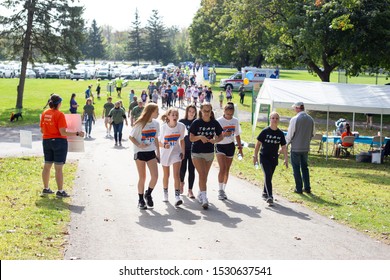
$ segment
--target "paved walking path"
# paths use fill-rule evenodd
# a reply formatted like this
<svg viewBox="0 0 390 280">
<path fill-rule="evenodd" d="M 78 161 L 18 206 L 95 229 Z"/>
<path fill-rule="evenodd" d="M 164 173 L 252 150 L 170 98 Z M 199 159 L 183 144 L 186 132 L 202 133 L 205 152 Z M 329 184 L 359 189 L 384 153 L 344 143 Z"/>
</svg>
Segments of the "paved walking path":
<svg viewBox="0 0 390 280">
<path fill-rule="evenodd" d="M 173 206 L 174 194 L 171 181 L 169 192 L 171 202 L 167 203 L 162 202 L 162 171 L 153 195 L 155 203 L 154 210 L 140 211 L 137 207 L 137 175 L 132 148 L 129 141 L 124 141 L 122 149 L 114 147 L 113 139 L 107 139 L 102 121 L 98 120 L 92 131 L 93 140 L 85 140 L 85 153 L 68 153 L 69 160 L 79 160 L 79 164 L 72 196 L 70 200 L 71 219 L 69 240 L 64 259 L 113 260 L 128 259 L 155 260 L 164 259 L 168 260 L 261 259 L 318 259 L 322 260 L 343 259 L 390 259 L 390 247 L 354 230 L 313 212 L 298 204 L 291 203 L 278 196 L 274 207 L 269 207 L 261 198 L 261 190 L 252 184 L 231 176 L 227 188 L 228 201 L 219 201 L 217 197 L 218 184 L 217 179 L 218 169 L 213 166 L 210 172 L 208 186 L 208 196 L 211 204 L 209 210 L 203 210 L 197 201 L 184 197 L 184 204 L 178 210 Z M 37 126 L 27 127 L 35 135 L 32 149 L 20 148 L 18 142 L 18 129 L 2 128 L 0 135 L 0 157 L 9 156 L 37 155 L 42 156 L 39 130 Z M 124 139 L 128 138 L 130 127 L 124 127 Z M 194 188 L 197 190 L 197 179 Z M 247 154 L 246 161 L 251 155 Z"/>
</svg>

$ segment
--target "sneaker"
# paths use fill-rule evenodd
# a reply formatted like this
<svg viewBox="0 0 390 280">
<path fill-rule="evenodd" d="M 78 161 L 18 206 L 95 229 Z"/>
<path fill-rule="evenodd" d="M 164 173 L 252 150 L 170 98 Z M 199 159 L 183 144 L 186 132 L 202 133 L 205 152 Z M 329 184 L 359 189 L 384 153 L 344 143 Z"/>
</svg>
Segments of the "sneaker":
<svg viewBox="0 0 390 280">
<path fill-rule="evenodd" d="M 50 188 L 44 188 L 41 194 L 42 195 L 54 194 L 54 190 L 53 192 Z"/>
<path fill-rule="evenodd" d="M 141 210 L 146 210 L 147 208 L 146 203 L 145 205 L 145 200 L 140 200 L 138 203 L 138 208 Z"/>
<path fill-rule="evenodd" d="M 145 191 L 144 199 L 145 198 L 147 206 L 150 208 L 153 208 L 154 207 L 154 203 L 153 202 L 152 197 L 151 195 L 147 195 Z"/>
<path fill-rule="evenodd" d="M 205 197 L 203 197 L 202 205 L 203 209 L 207 210 L 209 206 L 209 203 L 207 198 Z"/>
<path fill-rule="evenodd" d="M 182 203 L 183 205 L 183 202 L 181 198 L 179 197 L 181 196 L 176 196 L 175 198 L 176 202 L 175 203 L 175 207 L 177 207 L 181 205 Z"/>
<path fill-rule="evenodd" d="M 226 194 L 224 190 L 219 190 L 218 194 L 218 198 L 219 200 L 223 200 L 227 199 L 227 198 Z"/>
<path fill-rule="evenodd" d="M 122 144 L 123 143 L 119 142 L 119 146 L 122 146 Z"/>
<path fill-rule="evenodd" d="M 71 196 L 69 195 L 64 191 L 61 192 L 59 191 L 56 192 L 56 197 L 61 198 L 66 198 Z"/>
<path fill-rule="evenodd" d="M 267 193 L 263 192 L 262 195 L 262 197 L 265 201 L 268 197 Z"/>
<path fill-rule="evenodd" d="M 118 146 L 118 143 L 116 141 L 115 146 Z"/>
<path fill-rule="evenodd" d="M 200 191 L 197 196 L 197 199 L 200 204 L 202 204 L 203 200 L 202 194 Z"/>
<path fill-rule="evenodd" d="M 273 203 L 273 198 L 272 197 L 268 197 L 266 201 L 269 205 L 272 205 Z"/>
<path fill-rule="evenodd" d="M 163 198 L 163 202 L 168 202 L 168 191 L 164 189 Z"/>
<path fill-rule="evenodd" d="M 308 190 L 305 189 L 302 191 L 308 194 L 311 194 L 311 190 L 310 189 Z"/>
<path fill-rule="evenodd" d="M 295 189 L 294 192 L 294 193 L 301 194 L 304 192 L 300 191 L 299 191 Z"/>
</svg>

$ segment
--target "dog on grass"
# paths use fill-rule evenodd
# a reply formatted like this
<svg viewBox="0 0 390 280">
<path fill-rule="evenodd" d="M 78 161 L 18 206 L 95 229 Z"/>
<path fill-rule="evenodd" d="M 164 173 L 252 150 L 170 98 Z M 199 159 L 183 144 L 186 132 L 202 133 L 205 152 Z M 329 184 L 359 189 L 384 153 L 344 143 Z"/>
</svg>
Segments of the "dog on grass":
<svg viewBox="0 0 390 280">
<path fill-rule="evenodd" d="M 19 118 L 23 119 L 22 113 L 20 112 L 15 114 L 13 113 L 11 113 L 10 122 L 12 122 L 16 120 L 17 122 L 19 119 Z"/>
</svg>

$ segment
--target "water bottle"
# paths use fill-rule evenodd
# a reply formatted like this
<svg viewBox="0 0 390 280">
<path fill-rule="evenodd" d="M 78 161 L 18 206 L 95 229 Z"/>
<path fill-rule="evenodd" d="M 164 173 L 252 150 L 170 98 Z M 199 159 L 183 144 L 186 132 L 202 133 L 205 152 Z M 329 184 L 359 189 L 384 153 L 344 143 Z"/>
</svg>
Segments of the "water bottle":
<svg viewBox="0 0 390 280">
<path fill-rule="evenodd" d="M 240 162 L 243 158 L 241 153 L 238 153 L 238 159 Z"/>
<path fill-rule="evenodd" d="M 255 168 L 256 170 L 259 169 L 259 165 L 257 161 L 255 164 Z"/>
</svg>

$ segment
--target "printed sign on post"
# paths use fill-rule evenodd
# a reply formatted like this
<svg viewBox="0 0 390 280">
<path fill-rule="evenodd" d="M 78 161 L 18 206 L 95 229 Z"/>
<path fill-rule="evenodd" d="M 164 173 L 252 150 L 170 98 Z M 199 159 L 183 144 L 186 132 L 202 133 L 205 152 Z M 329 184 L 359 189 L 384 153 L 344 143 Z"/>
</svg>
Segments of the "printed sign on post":
<svg viewBox="0 0 390 280">
<path fill-rule="evenodd" d="M 67 131 L 72 132 L 82 131 L 81 115 L 77 114 L 65 114 L 66 121 L 68 126 Z M 84 139 L 78 136 L 69 136 L 67 137 L 68 141 L 68 152 L 84 152 Z"/>
</svg>

